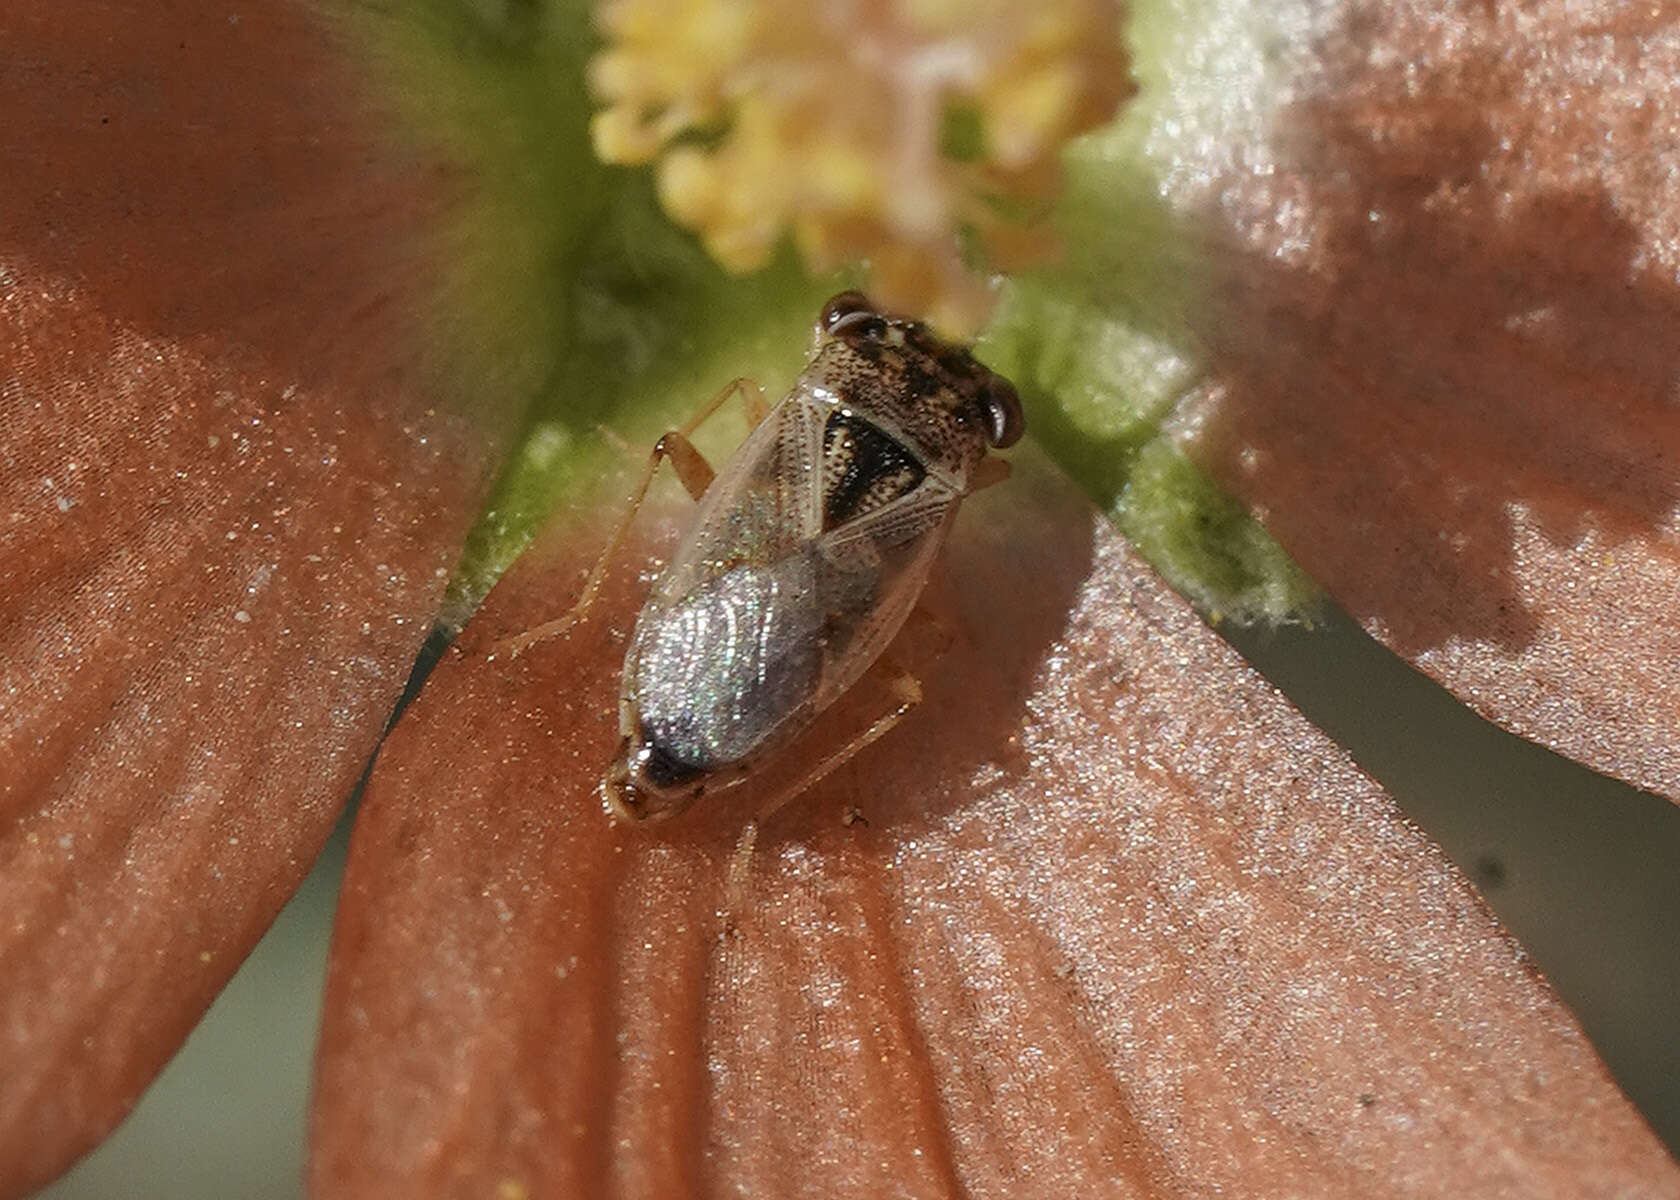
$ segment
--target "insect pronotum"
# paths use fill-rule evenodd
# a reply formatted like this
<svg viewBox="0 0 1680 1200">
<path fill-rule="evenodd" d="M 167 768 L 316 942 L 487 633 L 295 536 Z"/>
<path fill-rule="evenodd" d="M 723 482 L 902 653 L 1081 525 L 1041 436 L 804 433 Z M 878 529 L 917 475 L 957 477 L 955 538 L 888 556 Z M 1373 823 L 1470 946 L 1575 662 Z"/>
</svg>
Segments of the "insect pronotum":
<svg viewBox="0 0 1680 1200">
<path fill-rule="evenodd" d="M 881 657 L 917 601 L 963 497 L 1008 475 L 1006 463 L 989 452 L 1016 443 L 1025 428 L 1013 385 L 917 322 L 882 313 L 857 291 L 831 298 L 819 317 L 808 362 L 788 395 L 766 413 L 757 388 L 737 382 L 656 447 L 625 523 L 636 510 L 656 463 L 668 457 L 699 504 L 692 525 L 654 585 L 639 615 L 624 663 L 619 704 L 621 743 L 601 783 L 602 798 L 613 817 L 630 822 L 674 817 L 701 796 L 736 782 L 801 731 Z M 754 429 L 716 478 L 686 437 L 737 389 L 745 398 Z M 898 705 L 761 812 L 764 816 L 891 728 L 920 698 L 919 683 L 901 670 L 892 683 Z M 515 650 L 570 624 L 598 590 L 606 558 L 623 535 L 621 524 L 570 615 L 512 640 Z"/>
</svg>

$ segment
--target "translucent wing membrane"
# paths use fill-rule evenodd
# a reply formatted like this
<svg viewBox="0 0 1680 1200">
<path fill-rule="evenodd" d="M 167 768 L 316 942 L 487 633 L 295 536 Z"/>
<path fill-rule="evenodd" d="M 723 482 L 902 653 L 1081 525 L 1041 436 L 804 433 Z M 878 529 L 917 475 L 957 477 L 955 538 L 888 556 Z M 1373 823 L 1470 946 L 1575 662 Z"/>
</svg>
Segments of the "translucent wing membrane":
<svg viewBox="0 0 1680 1200">
<path fill-rule="evenodd" d="M 656 583 L 644 618 L 685 601 L 717 577 L 745 564 L 763 566 L 785 558 L 816 537 L 821 527 L 819 471 L 822 428 L 826 413 L 794 396 L 776 407 L 754 430 L 714 481 L 696 509 L 692 531 Z"/>
<path fill-rule="evenodd" d="M 957 510 L 959 496 L 946 485 L 930 477 L 913 492 L 820 538 L 818 549 L 829 571 L 829 585 L 834 595 L 846 595 L 842 581 L 871 580 L 868 601 L 833 613 L 829 622 L 826 667 L 816 704 L 826 705 L 858 679 L 883 652 L 914 607 Z"/>
<path fill-rule="evenodd" d="M 628 674 L 647 738 L 685 768 L 704 770 L 744 761 L 794 734 L 864 673 L 902 625 L 919 595 L 960 497 L 949 484 L 928 475 L 917 455 L 888 432 L 842 412 L 822 394 L 803 388 L 774 410 L 742 446 L 700 503 L 693 535 L 668 566 L 639 622 Z"/>
<path fill-rule="evenodd" d="M 809 545 L 769 564 L 740 564 L 715 577 L 675 605 L 647 615 L 639 625 L 634 670 L 634 690 L 647 740 L 685 769 L 700 770 L 745 759 L 803 709 L 813 695 L 822 672 L 821 608 L 808 600 L 818 593 L 819 556 Z"/>
</svg>

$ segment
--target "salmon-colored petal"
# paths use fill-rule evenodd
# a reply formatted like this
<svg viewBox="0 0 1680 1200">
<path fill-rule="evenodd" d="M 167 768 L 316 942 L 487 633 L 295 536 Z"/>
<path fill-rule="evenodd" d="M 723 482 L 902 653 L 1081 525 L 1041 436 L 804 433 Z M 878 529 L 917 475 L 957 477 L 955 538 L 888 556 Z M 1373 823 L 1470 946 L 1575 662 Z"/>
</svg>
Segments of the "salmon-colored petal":
<svg viewBox="0 0 1680 1200">
<path fill-rule="evenodd" d="M 0 1195 L 39 1185 L 118 1120 L 237 966 L 311 864 L 380 735 L 427 630 L 492 462 L 501 419 L 478 428 L 443 411 L 435 388 L 395 368 L 414 356 L 404 297 L 420 263 L 414 176 L 372 149 L 325 37 L 291 6 L 241 5 L 237 13 L 185 3 L 19 8 L 0 19 L 0 112 L 0 645 Z"/>
<path fill-rule="evenodd" d="M 628 560 L 588 624 L 511 662 L 484 657 L 489 642 L 552 615 L 577 588 L 591 540 L 561 530 L 505 580 L 382 749 L 354 837 L 334 943 L 312 1125 L 314 1190 L 321 1196 L 1022 1195 L 1680 1195 L 1680 1174 L 1611 1082 L 1571 1018 L 1443 856 L 1140 563 L 1099 516 L 1029 451 L 1012 481 L 968 502 L 932 602 L 957 635 L 945 656 L 924 666 L 928 700 L 903 726 L 767 823 L 745 859 L 739 839 L 754 796 L 725 794 L 665 827 L 618 829 L 605 818 L 594 787 L 615 742 L 616 667 L 641 587 Z M 812 736 L 835 743 L 884 703 L 867 681 Z"/>
<path fill-rule="evenodd" d="M 1198 452 L 1225 483 L 1258 506 L 1278 540 L 1366 627 L 1492 719 L 1605 772 L 1680 800 L 1680 462 L 1680 205 L 1680 17 L 1672 7 L 1565 3 L 1448 6 L 1374 1 L 1340 6 L 1295 107 L 1283 113 L 1265 172 L 1219 180 L 1218 221 L 1253 252 L 1231 266 L 1232 288 L 1205 329 L 1220 382 Z"/>
</svg>

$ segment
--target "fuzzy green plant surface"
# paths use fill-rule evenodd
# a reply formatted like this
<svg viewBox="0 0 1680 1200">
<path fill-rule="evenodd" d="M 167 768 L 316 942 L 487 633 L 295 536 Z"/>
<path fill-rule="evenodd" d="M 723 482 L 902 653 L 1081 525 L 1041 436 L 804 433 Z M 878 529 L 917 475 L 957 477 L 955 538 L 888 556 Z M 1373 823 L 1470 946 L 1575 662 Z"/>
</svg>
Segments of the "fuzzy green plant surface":
<svg viewBox="0 0 1680 1200">
<path fill-rule="evenodd" d="M 361 30 L 418 139 L 444 147 L 465 180 L 447 248 L 448 294 L 439 299 L 441 335 L 463 350 L 472 389 L 499 388 L 527 405 L 527 427 L 457 568 L 445 620 L 462 621 L 553 511 L 585 501 L 579 490 L 627 453 L 685 417 L 736 375 L 756 379 L 775 397 L 793 380 L 809 344 L 809 324 L 825 296 L 852 280 L 807 276 L 790 251 L 756 276 L 731 277 L 659 211 L 649 172 L 604 166 L 590 152 L 585 64 L 596 45 L 588 5 L 575 0 L 510 0 L 502 5 L 425 0 L 417 14 L 369 16 Z M 1065 254 L 1043 270 L 1008 281 L 978 353 L 1017 382 L 1034 436 L 1113 518 L 1167 579 L 1215 619 L 1280 622 L 1311 613 L 1316 591 L 1265 532 L 1186 458 L 1171 432 L 1171 416 L 1203 374 L 1186 319 L 1207 286 L 1205 255 L 1174 223 L 1160 197 L 1173 149 L 1158 136 L 1163 123 L 1195 135 L 1184 114 L 1229 104 L 1230 63 L 1169 31 L 1211 27 L 1195 16 L 1208 0 L 1153 0 L 1132 10 L 1129 33 L 1141 93 L 1113 123 L 1068 148 L 1066 186 L 1054 218 Z M 1261 62 L 1265 18 L 1215 24 L 1231 55 Z"/>
</svg>

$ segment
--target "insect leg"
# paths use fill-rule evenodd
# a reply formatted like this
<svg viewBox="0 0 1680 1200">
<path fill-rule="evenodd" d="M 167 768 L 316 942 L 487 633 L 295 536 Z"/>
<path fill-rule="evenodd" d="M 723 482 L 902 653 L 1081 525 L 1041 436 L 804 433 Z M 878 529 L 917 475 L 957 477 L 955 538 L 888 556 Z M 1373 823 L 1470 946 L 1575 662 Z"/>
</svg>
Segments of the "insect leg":
<svg viewBox="0 0 1680 1200">
<path fill-rule="evenodd" d="M 914 674 L 884 659 L 896 671 L 888 686 L 898 703 L 895 708 L 878 718 L 866 729 L 849 743 L 826 757 L 813 769 L 790 786 L 778 792 L 758 810 L 754 823 L 761 824 L 773 814 L 891 730 L 922 701 L 923 695 L 921 682 Z"/>
<path fill-rule="evenodd" d="M 923 699 L 922 685 L 918 677 L 889 658 L 883 658 L 881 662 L 895 672 L 888 686 L 899 702 L 895 708 L 877 719 L 865 730 L 845 746 L 831 754 L 793 784 L 779 791 L 758 809 L 753 818 L 745 824 L 726 867 L 724 911 L 728 930 L 736 929 L 735 914 L 741 911 L 760 826 L 771 816 L 888 732 L 909 714 Z M 913 613 L 922 613 L 922 619 L 933 623 L 941 633 L 949 633 L 937 617 L 918 608 Z M 863 820 L 855 810 L 848 810 L 847 825 Z"/>
<path fill-rule="evenodd" d="M 1011 474 L 1011 466 L 1009 460 L 995 456 L 987 456 L 978 463 L 970 477 L 966 493 L 970 495 L 1000 483 L 1008 479 Z"/>
<path fill-rule="evenodd" d="M 932 659 L 942 659 L 956 642 L 958 633 L 928 605 L 925 594 L 910 611 L 899 637 L 914 637 L 919 639 Z"/>
<path fill-rule="evenodd" d="M 492 644 L 487 657 L 493 659 L 504 653 L 512 659 L 534 644 L 562 634 L 586 614 L 602 587 L 609 564 L 628 533 L 661 462 L 668 458 L 689 495 L 697 501 L 715 477 L 715 471 L 688 439 L 700 426 L 720 409 L 735 392 L 741 395 L 750 425 L 756 425 L 768 411 L 762 388 L 749 378 L 738 377 L 725 386 L 680 427 L 669 431 L 655 444 L 631 494 L 627 508 L 589 572 L 578 600 L 563 616 Z"/>
<path fill-rule="evenodd" d="M 758 383 L 745 377 L 739 377 L 732 381 L 725 393 L 732 389 L 739 391 L 750 427 L 755 427 L 769 414 L 770 406 L 762 388 Z"/>
<path fill-rule="evenodd" d="M 691 499 L 698 501 L 715 478 L 715 471 L 704 457 L 681 432 L 671 431 L 662 436 L 653 451 L 652 460 L 655 467 L 661 458 L 668 460 Z M 639 505 L 641 496 L 634 502 Z"/>
<path fill-rule="evenodd" d="M 738 928 L 737 914 L 744 910 L 750 869 L 758 834 L 758 822 L 750 819 L 744 826 L 732 852 L 726 869 L 723 904 L 721 910 L 724 916 L 726 932 L 735 933 Z"/>
<path fill-rule="evenodd" d="M 727 930 L 734 932 L 737 928 L 736 914 L 742 910 L 759 829 L 763 822 L 892 729 L 920 703 L 923 697 L 921 682 L 914 674 L 886 657 L 881 661 L 895 672 L 888 686 L 899 702 L 895 708 L 877 719 L 865 730 L 845 746 L 826 757 L 814 768 L 790 786 L 779 791 L 756 812 L 743 828 L 726 868 L 723 910 Z M 847 824 L 855 824 L 863 818 L 855 810 L 848 810 Z M 923 618 L 938 624 L 938 618 L 927 612 Z"/>
<path fill-rule="evenodd" d="M 689 437 L 708 419 L 718 411 L 735 393 L 740 395 L 749 427 L 754 427 L 767 416 L 770 408 L 761 386 L 747 376 L 733 378 L 684 424 L 671 432 Z"/>
</svg>

